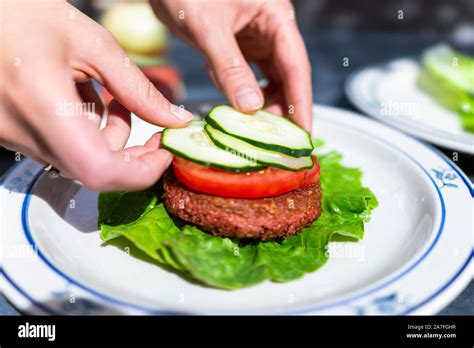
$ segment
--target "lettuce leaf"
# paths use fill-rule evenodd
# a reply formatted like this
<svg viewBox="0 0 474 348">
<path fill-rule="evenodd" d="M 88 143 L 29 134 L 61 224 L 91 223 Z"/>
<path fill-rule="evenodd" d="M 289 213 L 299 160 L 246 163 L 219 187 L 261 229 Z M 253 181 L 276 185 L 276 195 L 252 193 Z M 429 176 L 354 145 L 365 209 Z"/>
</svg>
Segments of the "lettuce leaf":
<svg viewBox="0 0 474 348">
<path fill-rule="evenodd" d="M 323 210 L 319 219 L 299 234 L 284 240 L 246 243 L 236 239 L 215 237 L 195 227 L 187 225 L 180 229 L 166 211 L 156 188 L 132 193 L 102 193 L 99 197 L 99 223 L 101 227 L 101 237 L 105 242 L 118 237 L 124 237 L 141 250 L 161 264 L 170 266 L 191 278 L 210 286 L 226 289 L 236 289 L 253 285 L 268 279 L 277 282 L 286 282 L 302 277 L 305 273 L 312 272 L 324 265 L 328 258 L 327 248 L 330 241 L 356 241 L 364 237 L 364 222 L 368 221 L 372 209 L 379 205 L 372 192 L 361 184 L 362 173 L 358 169 L 345 167 L 341 164 L 342 156 L 334 151 L 318 157 L 321 168 L 321 182 L 323 193 Z"/>
</svg>

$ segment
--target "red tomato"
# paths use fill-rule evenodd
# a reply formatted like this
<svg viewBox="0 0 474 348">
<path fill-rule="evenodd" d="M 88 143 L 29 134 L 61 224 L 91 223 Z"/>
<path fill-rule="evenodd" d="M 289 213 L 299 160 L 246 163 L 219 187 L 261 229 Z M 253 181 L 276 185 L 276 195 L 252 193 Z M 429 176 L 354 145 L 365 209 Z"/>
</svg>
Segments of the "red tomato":
<svg viewBox="0 0 474 348">
<path fill-rule="evenodd" d="M 269 167 L 263 170 L 244 173 L 234 173 L 198 164 L 179 157 L 175 156 L 173 162 L 173 166 L 176 177 L 184 184 L 193 190 L 204 193 L 223 197 L 246 198 L 259 198 L 276 196 L 293 190 L 299 187 L 311 185 L 319 179 L 319 175 L 320 169 L 315 156 L 313 158 L 315 165 L 310 169 L 295 172 Z"/>
</svg>

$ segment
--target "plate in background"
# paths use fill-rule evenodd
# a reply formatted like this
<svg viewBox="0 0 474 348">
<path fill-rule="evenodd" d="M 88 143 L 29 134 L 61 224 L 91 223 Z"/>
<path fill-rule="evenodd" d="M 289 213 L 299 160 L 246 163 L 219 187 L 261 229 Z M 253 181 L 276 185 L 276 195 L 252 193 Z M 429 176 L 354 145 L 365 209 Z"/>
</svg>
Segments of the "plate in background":
<svg viewBox="0 0 474 348">
<path fill-rule="evenodd" d="M 474 155 L 474 134 L 464 131 L 461 126 L 459 116 L 437 104 L 432 98 L 417 87 L 416 81 L 420 67 L 414 59 L 398 59 L 386 64 L 364 68 L 351 74 L 346 81 L 345 88 L 347 96 L 355 106 L 365 113 L 387 124 L 414 136 L 440 146 L 450 149 Z"/>
</svg>

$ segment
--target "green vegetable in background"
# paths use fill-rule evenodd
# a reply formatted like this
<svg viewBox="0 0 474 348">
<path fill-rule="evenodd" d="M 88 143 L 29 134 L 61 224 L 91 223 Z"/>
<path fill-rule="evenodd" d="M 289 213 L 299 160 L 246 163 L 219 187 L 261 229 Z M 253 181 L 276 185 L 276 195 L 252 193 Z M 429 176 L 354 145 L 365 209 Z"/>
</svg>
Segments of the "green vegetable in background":
<svg viewBox="0 0 474 348">
<path fill-rule="evenodd" d="M 417 83 L 419 87 L 432 96 L 438 103 L 455 112 L 460 116 L 462 127 L 469 132 L 474 132 L 474 58 L 455 51 L 449 47 L 444 45 L 439 45 L 427 50 L 422 57 L 422 61 L 423 67 L 419 75 Z"/>
<path fill-rule="evenodd" d="M 170 217 L 163 206 L 159 185 L 147 190 L 133 193 L 102 193 L 99 197 L 99 223 L 101 227 L 101 237 L 105 242 L 118 237 L 124 237 L 145 253 L 163 265 L 171 266 L 185 275 L 211 286 L 227 289 L 236 289 L 256 284 L 267 279 L 278 282 L 287 282 L 298 278 L 321 267 L 327 260 L 327 245 L 338 234 L 338 240 L 353 241 L 364 237 L 364 221 L 368 221 L 372 209 L 379 205 L 372 192 L 361 184 L 362 173 L 358 169 L 345 167 L 341 163 L 342 156 L 334 151 L 318 157 L 321 168 L 321 183 L 323 192 L 322 213 L 319 219 L 299 234 L 279 241 L 242 242 L 237 239 L 224 238 L 211 235 L 191 226 L 184 226 L 181 230 Z"/>
</svg>

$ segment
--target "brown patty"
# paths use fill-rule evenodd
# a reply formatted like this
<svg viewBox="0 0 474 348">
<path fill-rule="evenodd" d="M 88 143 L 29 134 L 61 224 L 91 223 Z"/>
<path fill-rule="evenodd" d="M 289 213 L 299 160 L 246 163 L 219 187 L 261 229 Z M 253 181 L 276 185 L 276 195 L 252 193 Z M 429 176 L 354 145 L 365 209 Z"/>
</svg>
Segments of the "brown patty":
<svg viewBox="0 0 474 348">
<path fill-rule="evenodd" d="M 209 195 L 193 191 L 178 180 L 171 169 L 164 176 L 164 202 L 168 212 L 215 235 L 243 238 L 255 238 L 266 240 L 296 234 L 309 225 L 321 215 L 321 189 L 319 179 L 316 184 L 298 189 L 276 197 L 255 199 L 239 198 L 227 198 Z"/>
</svg>

